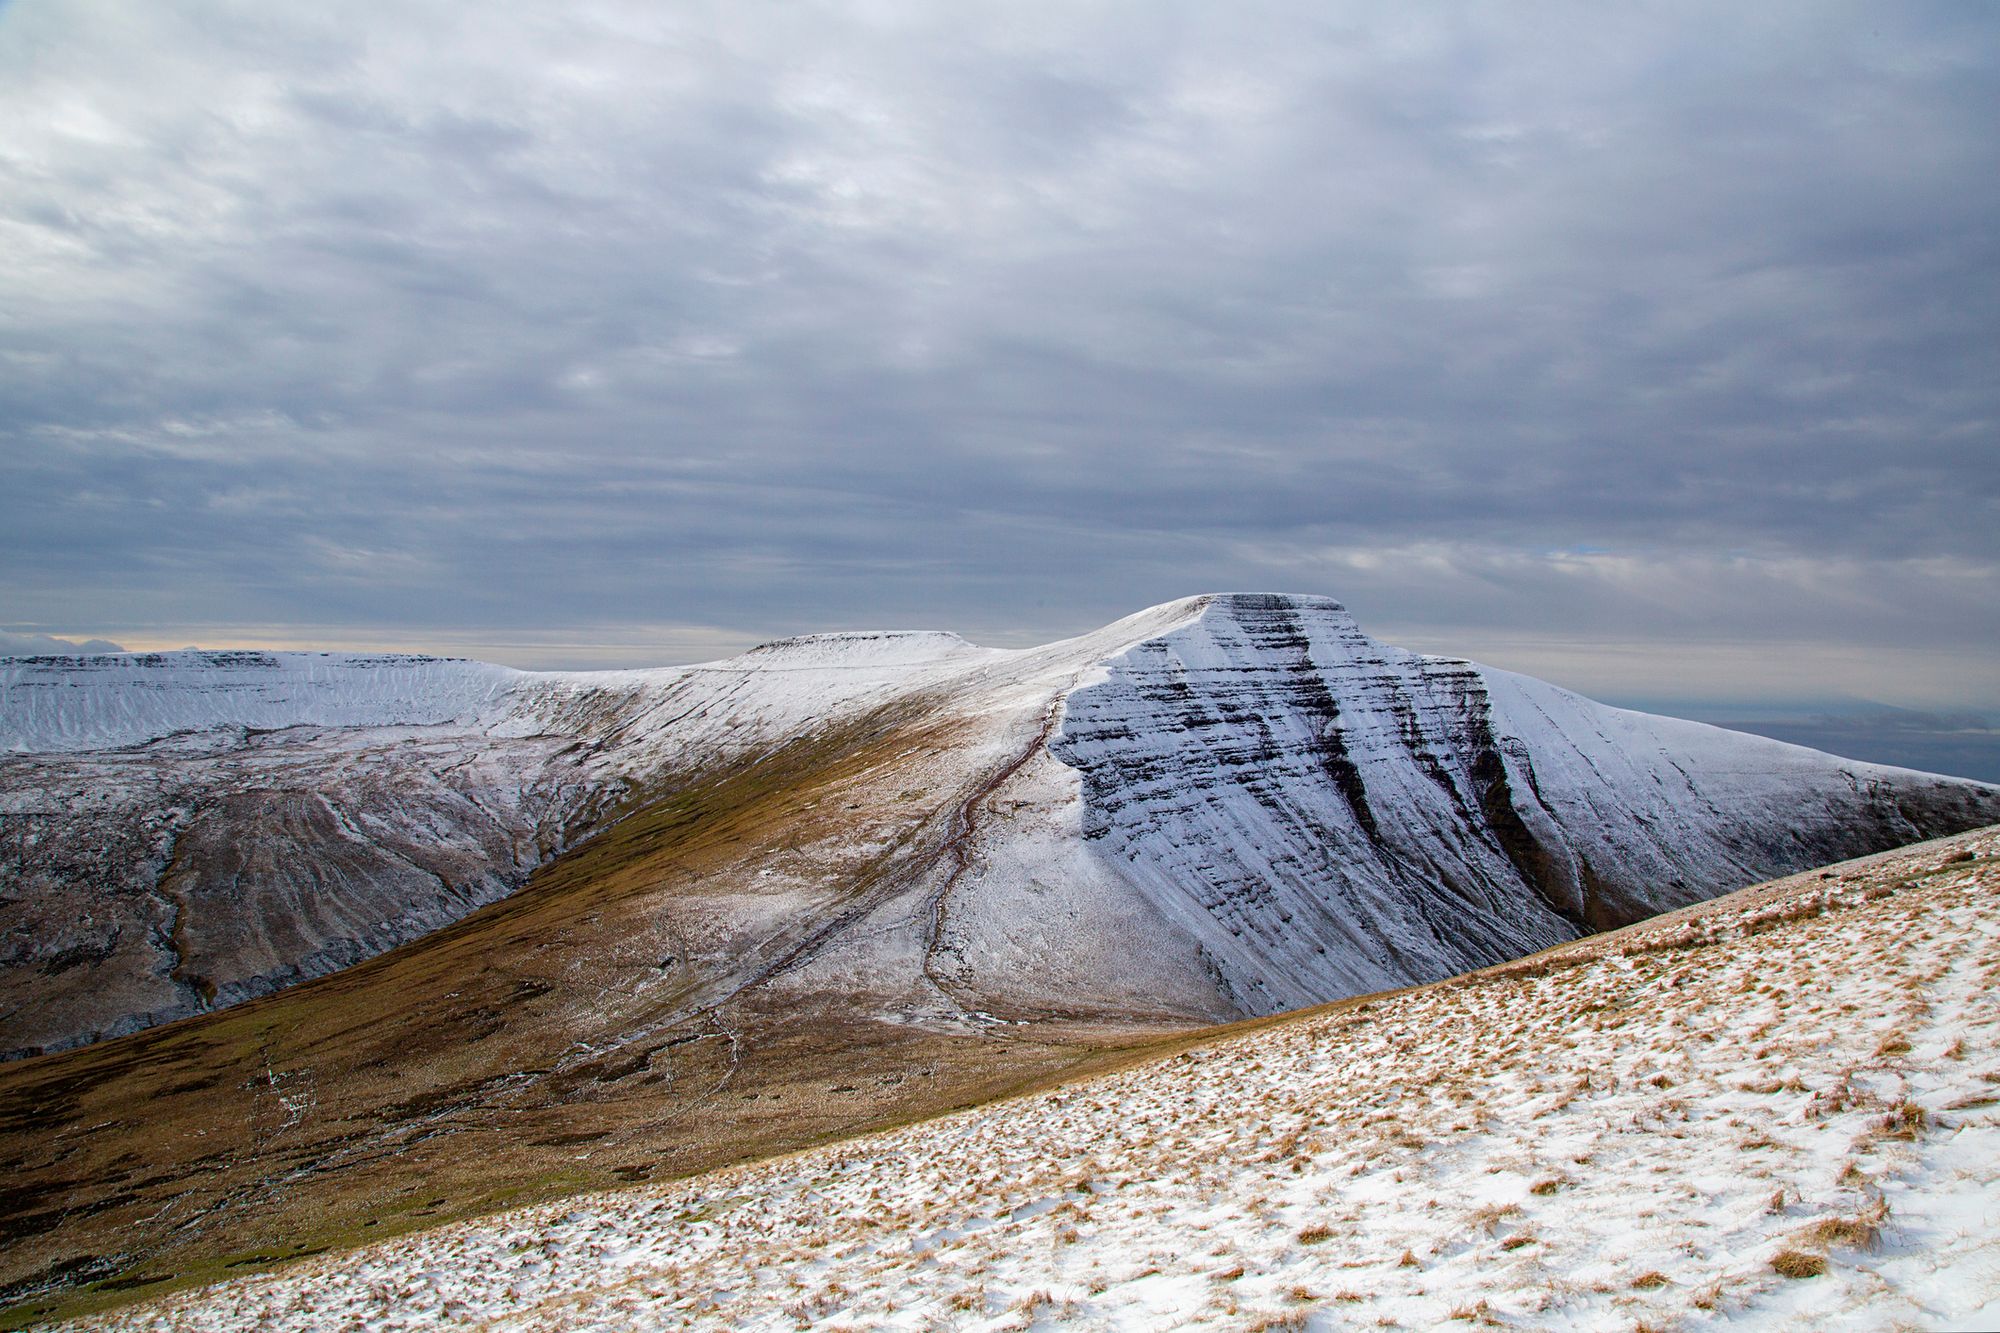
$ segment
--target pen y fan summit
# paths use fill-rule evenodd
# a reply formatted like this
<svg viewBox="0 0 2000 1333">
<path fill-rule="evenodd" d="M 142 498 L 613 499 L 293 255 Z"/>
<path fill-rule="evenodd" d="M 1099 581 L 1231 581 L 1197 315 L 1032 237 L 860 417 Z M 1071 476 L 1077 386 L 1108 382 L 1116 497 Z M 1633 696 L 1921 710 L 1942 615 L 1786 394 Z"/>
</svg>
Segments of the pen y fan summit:
<svg viewBox="0 0 2000 1333">
<path fill-rule="evenodd" d="M 638 812 L 712 778 L 865 744 L 872 756 L 815 810 L 814 832 L 746 841 L 731 864 L 661 894 L 644 915 L 658 948 L 622 984 L 681 996 L 672 1012 L 767 988 L 945 1029 L 1091 1013 L 1208 1021 L 1444 977 L 1801 868 L 2000 820 L 2000 789 L 1866 764 L 1701 725 L 1608 708 L 1532 678 L 1379 645 L 1326 598 L 1236 594 L 1169 602 L 1077 639 L 1030 650 L 982 650 L 950 634 L 828 634 L 770 644 L 725 662 L 656 671 L 532 673 L 449 659 L 335 654 L 194 653 L 15 659 L 0 668 L 0 967 L 0 1047 L 15 1055 L 66 1047 L 260 995 L 412 941 L 502 898 Z"/>
</svg>

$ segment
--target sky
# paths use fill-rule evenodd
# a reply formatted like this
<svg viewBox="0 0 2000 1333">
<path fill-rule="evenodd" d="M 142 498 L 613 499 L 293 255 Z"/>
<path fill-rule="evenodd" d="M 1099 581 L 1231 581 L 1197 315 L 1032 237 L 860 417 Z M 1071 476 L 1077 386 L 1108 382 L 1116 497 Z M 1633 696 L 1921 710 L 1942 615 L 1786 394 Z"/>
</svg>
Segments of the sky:
<svg viewBox="0 0 2000 1333">
<path fill-rule="evenodd" d="M 1824 3 L 1433 6 L 1255 3 L 327 3 L 12 0 L 0 16 L 0 652 L 71 642 L 423 649 L 539 667 L 683 662 L 814 629 L 944 627 L 999 646 L 1047 641 L 1200 590 L 1265 589 L 1337 596 L 1378 638 L 1530 671 L 1611 700 L 1757 708 L 1864 699 L 1918 709 L 2000 710 L 2000 6 Z"/>
</svg>

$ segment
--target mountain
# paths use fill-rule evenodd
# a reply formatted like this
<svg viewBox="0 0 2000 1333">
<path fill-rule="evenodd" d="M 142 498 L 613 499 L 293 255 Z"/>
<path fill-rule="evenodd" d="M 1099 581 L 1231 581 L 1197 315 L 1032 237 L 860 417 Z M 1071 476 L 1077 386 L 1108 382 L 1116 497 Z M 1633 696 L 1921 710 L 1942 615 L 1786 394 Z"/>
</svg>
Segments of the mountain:
<svg viewBox="0 0 2000 1333">
<path fill-rule="evenodd" d="M 2000 788 L 1835 759 L 1757 737 L 1606 708 L 1536 680 L 1376 644 L 1327 599 L 1223 594 L 1168 603 L 1058 645 L 999 652 L 941 634 L 809 635 L 698 668 L 612 673 L 521 673 L 469 662 L 309 654 L 29 658 L 0 666 L 0 866 L 0 1024 L 19 1059 L 0 1068 L 0 1166 L 15 1183 L 0 1231 L 0 1299 L 24 1309 L 145 1290 L 588 1187 L 675 1176 L 981 1100 L 1217 1022 L 1450 976 L 1804 867 L 2000 820 Z"/>
<path fill-rule="evenodd" d="M 1768 875 L 2000 818 L 1993 789 L 1847 761 L 1597 705 L 1538 681 L 1376 644 L 1331 600 L 1238 594 L 1173 602 L 1064 645 L 1002 653 L 938 633 L 821 635 L 775 643 L 723 663 L 657 672 L 529 673 L 452 659 L 348 654 L 185 653 L 12 659 L 0 672 L 0 832 L 9 888 L 0 904 L 0 1052 L 54 1051 L 230 1004 L 373 957 L 504 897 L 557 855 L 653 794 L 865 718 L 893 713 L 940 735 L 854 805 L 908 833 L 942 821 L 942 865 L 914 871 L 929 1017 L 1095 1003 L 1210 1018 L 1257 1014 L 1449 975 L 1690 902 Z M 867 838 L 757 865 L 757 912 L 813 921 L 815 957 L 846 932 L 814 915 L 827 890 L 844 897 L 842 866 L 874 845 Z M 771 937 L 749 920 L 701 963 L 726 975 Z"/>
<path fill-rule="evenodd" d="M 2000 925 L 2000 829 L 1759 886 L 1675 915 L 1432 986 L 1235 1026 L 1097 1076 L 863 1139 L 694 1178 L 518 1210 L 162 1300 L 90 1327 L 110 1329 L 303 1329 L 469 1323 L 501 1329 L 702 1328 L 1424 1328 L 1653 1329 L 1727 1323 L 1768 1330 L 1991 1328 L 2000 1322 L 1991 1182 L 2000 1162 L 1991 940 Z"/>
</svg>

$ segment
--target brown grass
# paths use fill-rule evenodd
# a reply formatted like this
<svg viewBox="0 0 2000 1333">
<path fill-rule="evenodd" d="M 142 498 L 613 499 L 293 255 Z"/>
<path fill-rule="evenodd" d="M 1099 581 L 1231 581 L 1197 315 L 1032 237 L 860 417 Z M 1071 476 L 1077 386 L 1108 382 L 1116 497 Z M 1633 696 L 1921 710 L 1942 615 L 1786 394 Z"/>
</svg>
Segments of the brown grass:
<svg viewBox="0 0 2000 1333">
<path fill-rule="evenodd" d="M 1469 1214 L 1468 1221 L 1473 1226 L 1492 1233 L 1506 1219 L 1520 1215 L 1521 1209 L 1517 1203 L 1483 1205 Z"/>
<path fill-rule="evenodd" d="M 43 1293 L 0 1315 L 0 1327 L 51 1320 L 277 1266 L 290 1259 L 585 1191 L 670 1179 L 980 1103 L 1201 1039 L 1152 1030 L 1041 1037 L 1023 1027 L 998 1044 L 858 1020 L 844 1012 L 766 1006 L 704 1007 L 702 996 L 752 979 L 759 960 L 807 946 L 825 920 L 807 913 L 738 958 L 739 976 L 688 960 L 663 982 L 655 954 L 633 949 L 743 877 L 748 847 L 842 845 L 849 804 L 911 826 L 949 792 L 893 796 L 897 755 L 950 737 L 939 725 L 880 715 L 713 772 L 673 775 L 623 810 L 621 822 L 543 867 L 521 890 L 443 930 L 352 968 L 228 1010 L 0 1068 L 0 1173 L 11 1177 L 12 1219 L 0 1214 L 0 1284 Z M 851 893 L 824 913 L 859 910 L 894 886 L 904 848 L 837 864 Z M 312 1071 L 312 1113 L 293 1125 L 272 1113 L 268 1072 Z M 574 1055 L 589 1034 L 641 1031 L 677 1010 L 690 1016 L 603 1056 Z M 43 1148 L 66 1134 L 76 1147 L 64 1161 Z M 831 1094 L 834 1084 L 871 1089 L 868 1097 Z M 144 1182 L 117 1164 L 145 1160 Z"/>
<path fill-rule="evenodd" d="M 1872 1249 L 1878 1244 L 1882 1226 L 1890 1214 L 1886 1199 L 1878 1199 L 1870 1208 L 1858 1214 L 1822 1217 L 1794 1234 L 1796 1241 L 1822 1249 L 1840 1246 L 1861 1249 Z"/>
<path fill-rule="evenodd" d="M 1827 1272 L 1827 1261 L 1823 1255 L 1787 1248 L 1779 1251 L 1771 1260 L 1771 1268 L 1782 1276 L 1791 1279 L 1804 1279 L 1822 1275 Z"/>
<path fill-rule="evenodd" d="M 1881 1137 L 1894 1140 L 1913 1141 L 1922 1136 L 1930 1124 L 1930 1116 L 1924 1107 L 1914 1101 L 1906 1100 L 1899 1103 L 1883 1118 L 1878 1132 Z"/>
<path fill-rule="evenodd" d="M 1907 1054 L 1912 1050 L 1912 1046 L 1906 1035 L 1899 1030 L 1894 1030 L 1885 1035 L 1877 1045 L 1874 1053 L 1877 1058 L 1885 1058 Z"/>
<path fill-rule="evenodd" d="M 1244 1327 L 1247 1333 L 1290 1333 L 1308 1328 L 1309 1314 L 1303 1311 L 1269 1313 L 1253 1317 Z"/>
</svg>

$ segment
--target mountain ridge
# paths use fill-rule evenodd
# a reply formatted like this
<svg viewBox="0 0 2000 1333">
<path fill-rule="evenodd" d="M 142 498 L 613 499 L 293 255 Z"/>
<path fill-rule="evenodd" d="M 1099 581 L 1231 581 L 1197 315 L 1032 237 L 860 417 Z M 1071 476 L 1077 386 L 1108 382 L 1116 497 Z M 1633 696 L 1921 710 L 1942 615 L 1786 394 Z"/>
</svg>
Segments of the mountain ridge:
<svg viewBox="0 0 2000 1333">
<path fill-rule="evenodd" d="M 1461 971 L 1805 865 L 2000 818 L 1994 789 L 1830 757 L 1699 725 L 1611 709 L 1531 678 L 1377 643 L 1330 597 L 1218 592 L 1161 603 L 1086 635 L 1033 649 L 984 649 L 941 631 L 850 632 L 786 638 L 710 664 L 621 672 L 522 672 L 461 659 L 376 654 L 207 652 L 17 659 L 0 665 L 0 745 L 42 747 L 0 764 L 0 852 L 10 852 L 16 890 L 0 907 L 11 948 L 0 956 L 1 1046 L 10 1054 L 62 1048 L 251 997 L 390 949 L 510 893 L 553 855 L 598 831 L 630 794 L 782 745 L 891 704 L 961 719 L 979 735 L 941 786 L 983 791 L 977 766 L 995 761 L 1042 818 L 990 821 L 978 842 L 993 865 L 979 898 L 931 910 L 972 984 L 995 990 L 992 962 L 1012 948 L 1000 899 L 1035 914 L 1026 885 L 1061 878 L 1079 929 L 1146 922 L 1155 946 L 1200 962 L 1182 969 L 1206 1016 L 1268 1011 Z M 1034 989 L 1022 965 L 997 990 Z"/>
<path fill-rule="evenodd" d="M 1213 1023 L 1361 989 L 1426 980 L 1584 929 L 1550 904 L 1586 860 L 1601 910 L 1642 912 L 1841 855 L 2000 819 L 2000 789 L 1875 768 L 1691 724 L 1658 724 L 1523 678 L 1377 645 L 1332 601 L 1223 594 L 1165 603 L 1083 636 L 1034 649 L 919 652 L 924 660 L 764 672 L 740 659 L 662 672 L 548 675 L 476 723 L 183 731 L 125 749 L 14 756 L 0 762 L 9 1024 L 89 1001 L 112 1015 L 157 1009 L 120 976 L 188 1006 L 178 1020 L 0 1066 L 0 1168 L 19 1182 L 0 1260 L 0 1301 L 38 1307 L 98 1289 L 121 1292 L 599 1185 L 675 1176 L 963 1104 Z M 199 991 L 271 975 L 278 931 L 325 949 L 346 913 L 372 924 L 483 882 L 492 896 L 369 959 L 213 1009 Z M 24 931 L 21 905 L 39 895 L 52 907 Z"/>
</svg>

